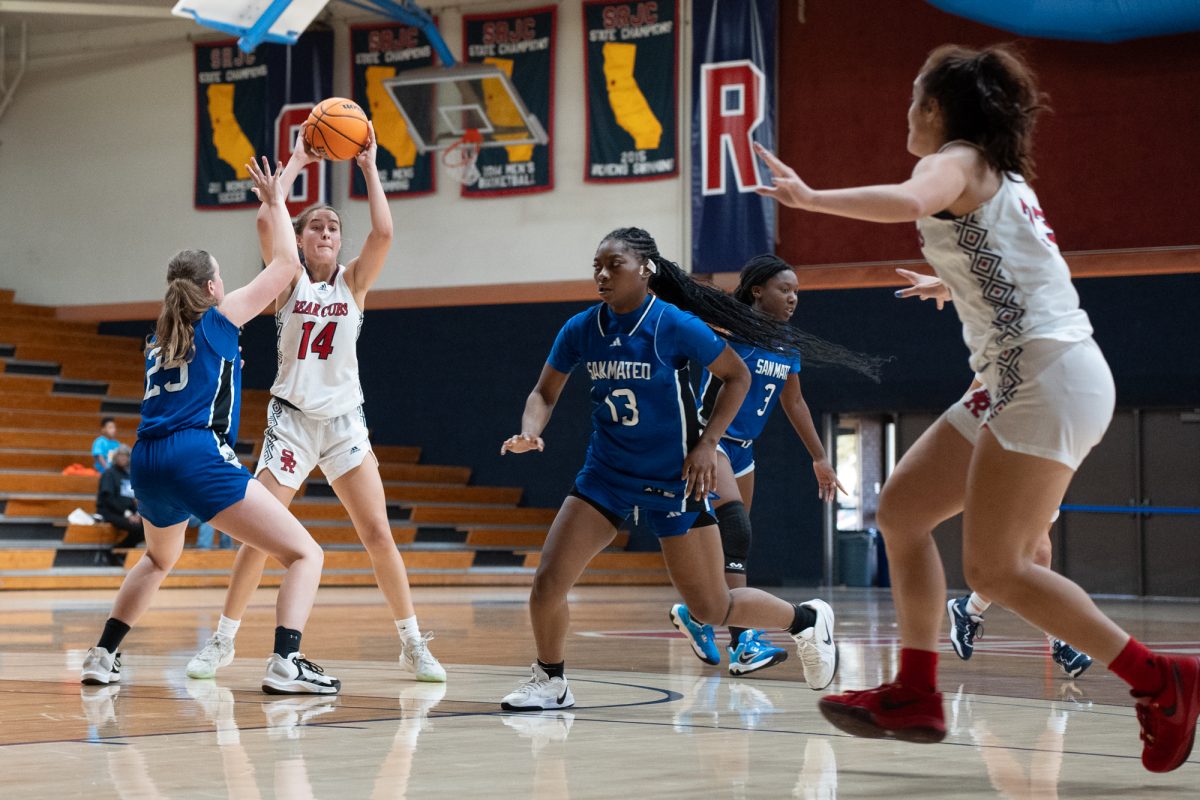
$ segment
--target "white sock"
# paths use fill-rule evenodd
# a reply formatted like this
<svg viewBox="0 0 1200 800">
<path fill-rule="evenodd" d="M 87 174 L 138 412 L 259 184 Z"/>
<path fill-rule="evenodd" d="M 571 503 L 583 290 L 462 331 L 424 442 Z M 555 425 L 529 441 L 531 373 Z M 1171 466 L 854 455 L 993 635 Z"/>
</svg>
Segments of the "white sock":
<svg viewBox="0 0 1200 800">
<path fill-rule="evenodd" d="M 417 617 L 414 615 L 404 619 L 396 619 L 395 623 L 402 642 L 408 643 L 420 639 L 421 635 L 417 621 Z"/>
<path fill-rule="evenodd" d="M 216 633 L 216 635 L 226 638 L 232 641 L 235 637 L 242 621 L 227 618 L 226 616 L 221 615 Z"/>
<path fill-rule="evenodd" d="M 977 593 L 972 592 L 966 607 L 969 614 L 977 616 L 981 616 L 991 605 L 990 601 L 984 601 Z"/>
</svg>

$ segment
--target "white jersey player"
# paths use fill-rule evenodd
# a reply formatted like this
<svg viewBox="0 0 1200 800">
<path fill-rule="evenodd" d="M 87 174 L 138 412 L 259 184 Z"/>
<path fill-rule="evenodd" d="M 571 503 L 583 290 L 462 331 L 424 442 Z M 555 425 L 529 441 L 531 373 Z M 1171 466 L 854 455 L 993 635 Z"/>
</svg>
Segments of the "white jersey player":
<svg viewBox="0 0 1200 800">
<path fill-rule="evenodd" d="M 445 672 L 426 646 L 432 635 L 419 632 L 405 567 L 392 535 L 379 468 L 367 435 L 356 351 L 366 294 L 381 272 L 392 238 L 392 219 L 375 163 L 376 145 L 373 130 L 368 145 L 355 159 L 367 183 L 371 228 L 359 255 L 343 266 L 337 261 L 341 245 L 341 219 L 328 205 L 310 208 L 299 217 L 294 227 L 305 267 L 275 300 L 278 369 L 268 409 L 267 427 L 256 476 L 282 503 L 289 504 L 314 467 L 319 467 L 348 512 L 372 561 L 377 580 L 395 620 L 401 641 L 400 665 L 418 680 L 444 682 Z M 217 669 L 233 661 L 233 639 L 249 599 L 260 580 L 266 555 L 250 547 L 242 547 L 237 556 L 218 631 L 188 665 L 187 672 L 193 678 L 212 677 Z M 288 187 L 304 167 L 317 159 L 299 141 L 282 177 Z M 272 222 L 261 210 L 258 218 L 260 241 L 270 242 Z"/>
<path fill-rule="evenodd" d="M 970 363 L 988 391 L 989 408 L 973 442 L 944 417 L 933 424 L 905 454 L 884 487 L 877 516 L 889 555 L 902 644 L 896 680 L 867 691 L 851 691 L 823 698 L 819 707 L 830 723 L 851 734 L 923 742 L 940 741 L 945 735 L 944 713 L 936 679 L 941 615 L 946 602 L 945 577 L 931 530 L 941 521 L 962 511 L 964 574 L 970 586 L 1043 630 L 1091 654 L 1131 687 L 1142 732 L 1144 767 L 1158 773 L 1178 768 L 1190 755 L 1200 710 L 1200 657 L 1154 653 L 1105 616 L 1078 585 L 1035 562 L 1034 551 L 1082 459 L 1104 434 L 1114 409 L 1115 386 L 1037 199 L 1024 180 L 1032 175 L 1032 139 L 1036 116 L 1044 101 L 1031 70 L 1018 54 L 1003 46 L 973 49 L 948 44 L 933 50 L 917 75 L 908 112 L 907 150 L 919 160 L 907 182 L 815 191 L 775 155 L 757 147 L 772 172 L 772 185 L 756 190 L 791 207 L 874 222 L 918 222 L 924 253 L 940 280 L 923 279 L 898 294 L 954 301 L 971 354 Z"/>
</svg>

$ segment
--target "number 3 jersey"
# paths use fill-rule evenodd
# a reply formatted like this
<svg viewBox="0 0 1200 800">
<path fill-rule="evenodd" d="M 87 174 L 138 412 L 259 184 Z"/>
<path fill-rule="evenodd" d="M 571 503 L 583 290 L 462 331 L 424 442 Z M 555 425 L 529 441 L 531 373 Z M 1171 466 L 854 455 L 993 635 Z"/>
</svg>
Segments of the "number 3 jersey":
<svg viewBox="0 0 1200 800">
<path fill-rule="evenodd" d="M 616 315 L 603 302 L 572 317 L 559 332 L 547 362 L 554 369 L 567 374 L 581 364 L 590 378 L 593 428 L 584 469 L 595 469 L 597 477 L 621 490 L 636 494 L 638 506 L 668 510 L 684 510 L 683 460 L 699 437 L 694 395 L 688 373 L 689 359 L 707 366 L 721 354 L 726 343 L 697 317 L 651 295 L 634 313 Z"/>
<path fill-rule="evenodd" d="M 315 419 L 338 418 L 363 404 L 363 396 L 359 376 L 356 345 L 363 321 L 363 312 L 358 306 L 345 279 L 345 266 L 339 265 L 332 282 L 313 282 L 306 271 L 298 278 L 296 287 L 287 301 L 276 313 L 278 369 L 270 392 Z"/>
<path fill-rule="evenodd" d="M 726 436 L 745 442 L 757 439 L 778 402 L 789 375 L 798 374 L 801 366 L 800 354 L 793 352 L 774 352 L 751 345 L 738 342 L 729 343 L 746 365 L 751 377 L 751 386 L 738 412 L 726 430 Z M 701 399 L 698 413 L 701 424 L 706 426 L 715 406 L 716 397 L 722 385 L 720 380 L 704 369 L 701 379 Z"/>
<path fill-rule="evenodd" d="M 238 345 L 239 329 L 215 307 L 210 307 L 194 325 L 194 353 L 191 360 L 174 366 L 163 365 L 157 348 L 152 348 L 145 359 L 146 389 L 141 408 L 141 421 L 137 430 L 138 439 L 161 439 L 183 429 L 210 429 L 230 445 L 236 440 L 240 410 L 241 362 Z"/>
</svg>

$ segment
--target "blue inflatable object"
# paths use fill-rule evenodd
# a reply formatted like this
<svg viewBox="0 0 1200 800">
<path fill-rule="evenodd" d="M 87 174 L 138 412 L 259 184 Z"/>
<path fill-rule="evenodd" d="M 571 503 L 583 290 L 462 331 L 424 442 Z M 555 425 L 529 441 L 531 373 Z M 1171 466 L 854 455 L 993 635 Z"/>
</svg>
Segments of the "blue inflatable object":
<svg viewBox="0 0 1200 800">
<path fill-rule="evenodd" d="M 1010 32 L 1026 36 L 1080 41 L 1115 42 L 1138 38 L 1200 31 L 1200 0 L 926 0 L 932 5 L 943 11 Z"/>
</svg>

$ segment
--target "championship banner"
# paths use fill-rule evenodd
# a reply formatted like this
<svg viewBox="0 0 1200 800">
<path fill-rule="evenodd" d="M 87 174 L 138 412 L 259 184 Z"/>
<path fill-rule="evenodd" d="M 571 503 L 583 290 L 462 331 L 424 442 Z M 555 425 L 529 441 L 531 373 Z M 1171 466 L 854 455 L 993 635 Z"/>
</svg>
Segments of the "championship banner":
<svg viewBox="0 0 1200 800">
<path fill-rule="evenodd" d="M 263 44 L 251 54 L 241 53 L 234 40 L 195 44 L 196 84 L 196 153 L 195 208 L 204 210 L 257 206 L 245 162 L 264 154 L 273 163 L 287 160 L 299 129 L 316 103 L 332 94 L 333 32 L 306 32 L 294 46 Z M 288 200 L 289 211 L 294 215 L 311 204 L 327 201 L 326 164 L 312 164 L 298 177 Z"/>
<path fill-rule="evenodd" d="M 585 92 L 587 115 L 587 156 L 584 179 L 591 182 L 619 182 L 663 179 L 678 174 L 677 131 L 677 1 L 620 3 L 612 0 L 584 0 Z"/>
<path fill-rule="evenodd" d="M 547 191 L 553 188 L 553 113 L 555 6 L 522 11 L 463 16 L 463 52 L 468 62 L 493 64 L 508 75 L 530 114 L 536 116 L 549 136 L 549 144 L 482 148 L 477 163 L 481 176 L 476 183 L 462 188 L 463 197 L 482 197 Z M 519 112 L 505 96 L 488 94 L 485 98 L 491 118 L 503 124 L 507 112 L 517 123 Z M 498 107 L 501 101 L 511 110 Z"/>
<path fill-rule="evenodd" d="M 381 82 L 403 71 L 432 66 L 434 62 L 433 49 L 426 35 L 417 27 L 391 23 L 352 26 L 350 32 L 353 99 L 367 112 L 373 123 L 378 146 L 376 162 L 385 193 L 390 198 L 414 197 L 432 193 L 436 189 L 432 154 L 419 154 L 400 112 Z M 350 197 L 366 199 L 366 185 L 361 172 L 355 164 L 351 170 Z"/>
<path fill-rule="evenodd" d="M 693 114 L 691 136 L 692 170 L 692 272 L 700 273 L 740 270 L 746 260 L 755 255 L 774 252 L 776 224 L 774 200 L 754 194 L 755 187 L 769 185 L 769 172 L 752 151 L 753 141 L 775 150 L 775 124 L 778 0 L 693 0 Z"/>
</svg>

